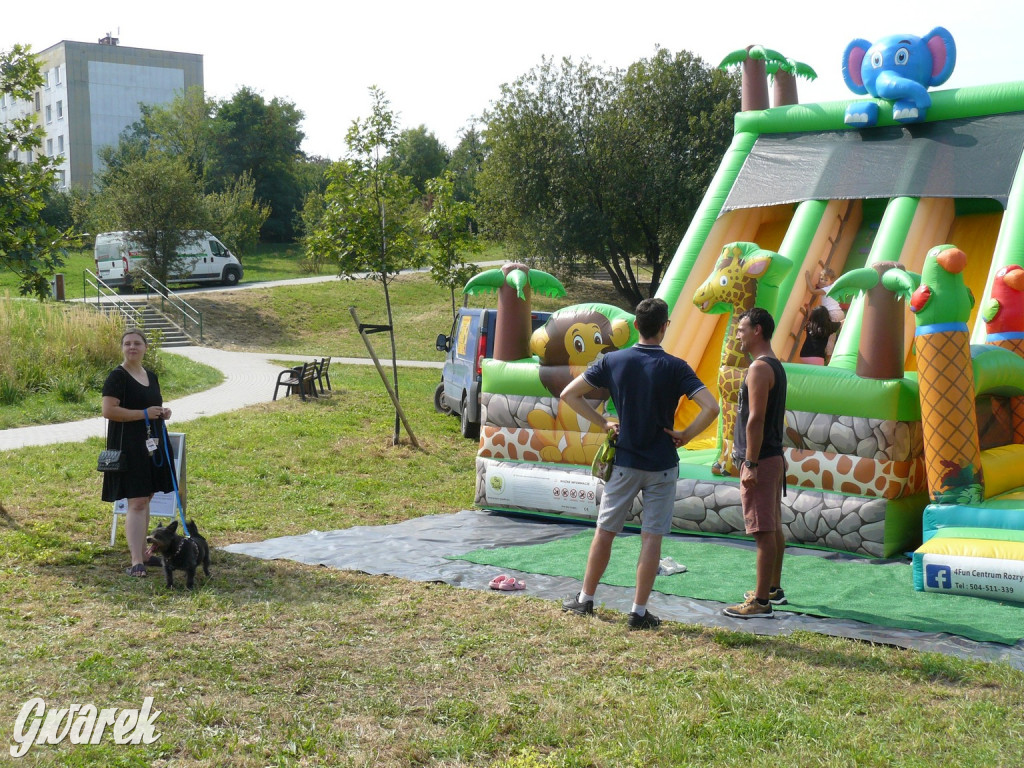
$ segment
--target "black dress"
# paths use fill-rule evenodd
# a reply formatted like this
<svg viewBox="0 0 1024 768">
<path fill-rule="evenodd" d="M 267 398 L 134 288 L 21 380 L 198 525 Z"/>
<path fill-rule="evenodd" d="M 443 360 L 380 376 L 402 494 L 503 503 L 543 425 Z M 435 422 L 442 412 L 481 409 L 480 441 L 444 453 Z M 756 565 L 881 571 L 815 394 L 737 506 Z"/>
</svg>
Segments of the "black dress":
<svg viewBox="0 0 1024 768">
<path fill-rule="evenodd" d="M 121 449 L 128 465 L 125 472 L 103 472 L 102 501 L 112 502 L 125 498 L 147 497 L 156 492 L 171 492 L 174 488 L 169 462 L 164 450 L 164 430 L 160 419 L 150 420 L 153 436 L 160 439 L 158 454 L 151 458 L 145 446 L 147 436 L 145 420 L 121 422 L 108 421 L 106 448 Z M 102 388 L 102 395 L 117 398 L 121 407 L 140 411 L 151 406 L 163 406 L 157 375 L 146 368 L 150 386 L 144 387 L 122 367 L 118 366 L 108 376 Z"/>
</svg>

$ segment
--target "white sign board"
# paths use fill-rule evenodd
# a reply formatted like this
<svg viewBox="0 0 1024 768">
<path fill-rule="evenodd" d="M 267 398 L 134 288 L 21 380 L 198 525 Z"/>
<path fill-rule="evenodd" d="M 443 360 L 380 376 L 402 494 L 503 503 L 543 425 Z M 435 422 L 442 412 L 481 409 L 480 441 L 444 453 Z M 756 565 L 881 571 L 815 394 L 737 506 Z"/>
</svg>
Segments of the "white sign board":
<svg viewBox="0 0 1024 768">
<path fill-rule="evenodd" d="M 486 504 L 498 507 L 511 507 L 566 514 L 593 518 L 597 517 L 600 494 L 600 481 L 592 476 L 546 468 L 540 472 L 529 465 L 494 464 L 487 465 L 485 480 L 486 486 Z"/>
<path fill-rule="evenodd" d="M 958 594 L 1007 601 L 1024 602 L 1024 561 L 992 558 L 925 553 L 922 559 L 925 591 Z"/>
</svg>

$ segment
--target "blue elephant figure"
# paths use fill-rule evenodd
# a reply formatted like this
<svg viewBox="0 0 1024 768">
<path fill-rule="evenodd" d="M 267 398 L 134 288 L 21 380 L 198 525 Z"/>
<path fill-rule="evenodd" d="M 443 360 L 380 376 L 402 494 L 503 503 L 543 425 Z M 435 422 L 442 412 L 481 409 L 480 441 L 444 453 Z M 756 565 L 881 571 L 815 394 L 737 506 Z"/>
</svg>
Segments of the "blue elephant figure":
<svg viewBox="0 0 1024 768">
<path fill-rule="evenodd" d="M 863 39 L 853 40 L 846 48 L 843 60 L 843 77 L 850 90 L 858 94 L 866 94 L 893 102 L 893 119 L 900 123 L 916 123 L 924 120 L 932 101 L 926 89 L 944 83 L 950 76 L 955 65 L 956 49 L 952 36 L 944 27 L 937 27 L 922 38 L 911 35 L 892 35 L 880 39 L 873 44 Z M 878 123 L 879 109 L 877 102 L 852 102 L 846 111 L 844 120 L 846 124 L 857 127 L 869 127 Z"/>
</svg>

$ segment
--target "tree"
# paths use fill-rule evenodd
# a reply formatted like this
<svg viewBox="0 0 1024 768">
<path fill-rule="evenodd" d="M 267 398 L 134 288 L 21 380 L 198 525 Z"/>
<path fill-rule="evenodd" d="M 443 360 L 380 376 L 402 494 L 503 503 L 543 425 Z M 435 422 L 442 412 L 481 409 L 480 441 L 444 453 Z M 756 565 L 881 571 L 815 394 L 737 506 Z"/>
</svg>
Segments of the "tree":
<svg viewBox="0 0 1024 768">
<path fill-rule="evenodd" d="M 641 298 L 639 277 L 631 270 L 628 255 L 641 257 L 650 273 L 649 295 L 653 296 L 664 272 L 701 201 L 732 139 L 733 117 L 740 103 L 734 79 L 686 51 L 675 53 L 659 48 L 653 57 L 632 64 L 625 73 L 614 109 L 615 127 L 606 150 L 615 156 L 612 173 L 604 180 L 613 187 L 608 194 L 614 244 L 621 244 L 621 255 L 610 247 L 607 251 L 607 264 L 599 253 L 598 260 L 610 274 L 618 292 L 637 302 Z"/>
<path fill-rule="evenodd" d="M 270 207 L 270 214 L 261 230 L 262 239 L 281 242 L 293 240 L 295 217 L 301 206 L 303 191 L 299 185 L 297 165 L 302 158 L 300 147 L 304 135 L 298 127 L 304 115 L 293 103 L 277 98 L 267 101 L 258 92 L 243 86 L 231 99 L 218 104 L 213 119 L 213 133 L 218 148 L 209 172 L 213 189 L 222 191 L 247 171 L 254 181 L 256 197 Z"/>
<path fill-rule="evenodd" d="M 398 135 L 391 153 L 394 160 L 395 170 L 399 175 L 408 176 L 421 195 L 426 193 L 427 181 L 441 175 L 449 160 L 449 155 L 446 148 L 423 124 L 416 128 L 403 130 Z"/>
<path fill-rule="evenodd" d="M 477 181 L 484 224 L 523 258 L 540 260 L 564 278 L 599 264 L 608 272 L 619 294 L 632 304 L 656 292 L 666 266 L 731 140 L 732 117 L 739 102 L 735 79 L 709 67 L 689 53 L 658 49 L 652 59 L 636 62 L 627 71 L 603 69 L 565 59 L 556 67 L 549 59 L 511 85 L 503 85 L 501 96 L 486 117 L 487 158 Z M 649 282 L 643 279 L 640 266 L 650 272 Z"/>
<path fill-rule="evenodd" d="M 459 201 L 475 201 L 477 197 L 477 177 L 483 165 L 486 153 L 482 135 L 471 125 L 461 136 L 458 144 L 452 154 L 446 169 L 454 174 L 454 191 L 455 199 Z M 476 222 L 473 222 L 474 232 L 476 229 Z"/>
<path fill-rule="evenodd" d="M 190 239 L 189 232 L 205 229 L 205 220 L 199 186 L 183 159 L 158 152 L 150 152 L 144 157 L 132 160 L 118 169 L 107 169 L 102 176 L 103 202 L 107 224 L 112 229 L 132 231 L 145 254 L 148 270 L 163 282 L 186 271 L 178 249 Z"/>
<path fill-rule="evenodd" d="M 397 357 L 389 286 L 400 270 L 420 265 L 423 260 L 417 249 L 420 222 L 415 189 L 409 179 L 396 173 L 394 158 L 390 155 L 397 137 L 396 119 L 385 94 L 375 86 L 370 89 L 372 114 L 364 120 L 354 120 L 346 136 L 349 151 L 346 159 L 331 167 L 322 213 L 316 228 L 305 237 L 306 247 L 320 258 L 336 259 L 340 273 L 351 276 L 358 272 L 369 272 L 372 278 L 381 282 L 383 288 L 390 336 L 394 393 L 398 393 Z M 396 412 L 393 443 L 398 445 L 400 420 Z"/>
<path fill-rule="evenodd" d="M 62 266 L 64 249 L 76 243 L 69 229 L 63 230 L 46 222 L 43 217 L 46 197 L 56 184 L 56 170 L 53 160 L 38 153 L 43 130 L 36 124 L 34 113 L 28 112 L 25 116 L 13 119 L 0 129 L 0 264 L 19 275 L 19 292 L 23 295 L 35 295 L 42 299 L 49 294 L 49 278 Z M 20 100 L 30 100 L 43 84 L 39 66 L 29 47 L 15 44 L 10 50 L 0 51 L 0 92 Z M 22 160 L 26 155 L 32 158 L 28 163 L 12 157 L 15 152 Z"/>
<path fill-rule="evenodd" d="M 599 179 L 605 170 L 598 145 L 601 128 L 618 84 L 618 76 L 593 67 L 589 62 L 576 63 L 564 58 L 559 67 L 547 58 L 543 63 L 510 85 L 502 85 L 501 96 L 486 116 L 486 140 L 490 151 L 477 180 L 482 217 L 492 236 L 504 240 L 514 253 L 527 260 L 536 259 L 551 265 L 552 270 L 567 278 L 580 269 L 580 256 L 593 257 L 602 247 L 602 216 L 604 188 Z"/>
<path fill-rule="evenodd" d="M 205 191 L 214 180 L 209 177 L 219 149 L 214 134 L 212 117 L 217 107 L 216 102 L 205 97 L 201 87 L 194 86 L 183 93 L 179 93 L 170 105 L 140 105 L 142 130 L 150 148 L 181 158 Z M 223 180 L 220 186 L 230 186 L 240 174 L 229 181 Z"/>
<path fill-rule="evenodd" d="M 426 190 L 431 204 L 425 219 L 424 232 L 434 246 L 429 257 L 431 276 L 436 283 L 448 288 L 450 292 L 453 320 L 457 313 L 455 291 L 466 283 L 476 270 L 474 266 L 463 261 L 463 254 L 479 253 L 483 246 L 472 231 L 471 224 L 475 215 L 473 203 L 455 200 L 455 177 L 451 171 L 445 171 L 442 175 L 427 181 Z"/>
<path fill-rule="evenodd" d="M 269 216 L 270 209 L 255 199 L 255 185 L 250 175 L 246 172 L 223 192 L 216 192 L 203 196 L 202 207 L 207 228 L 216 232 L 218 237 L 236 256 L 240 256 L 254 247 L 259 241 L 260 228 Z"/>
</svg>

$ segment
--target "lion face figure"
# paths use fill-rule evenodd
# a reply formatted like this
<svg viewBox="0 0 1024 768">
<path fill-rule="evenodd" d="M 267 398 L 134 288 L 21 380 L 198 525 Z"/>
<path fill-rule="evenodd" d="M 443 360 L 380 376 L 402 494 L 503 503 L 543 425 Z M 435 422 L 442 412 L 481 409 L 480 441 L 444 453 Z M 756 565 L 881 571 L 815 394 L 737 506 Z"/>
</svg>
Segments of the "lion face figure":
<svg viewBox="0 0 1024 768">
<path fill-rule="evenodd" d="M 555 397 L 560 396 L 562 389 L 603 353 L 621 348 L 628 343 L 630 336 L 630 323 L 622 316 L 611 321 L 607 315 L 595 308 L 571 308 L 554 313 L 545 325 L 535 331 L 531 339 L 530 350 L 540 359 L 540 378 L 546 389 Z"/>
</svg>

